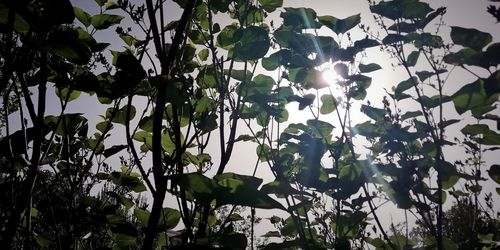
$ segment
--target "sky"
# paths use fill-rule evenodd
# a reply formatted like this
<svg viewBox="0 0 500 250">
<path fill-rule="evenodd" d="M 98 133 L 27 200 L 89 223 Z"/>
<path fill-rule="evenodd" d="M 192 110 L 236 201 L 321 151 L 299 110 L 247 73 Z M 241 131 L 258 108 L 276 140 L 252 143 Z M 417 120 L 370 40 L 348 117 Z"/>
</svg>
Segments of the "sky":
<svg viewBox="0 0 500 250">
<path fill-rule="evenodd" d="M 447 6 L 447 11 L 444 21 L 446 25 L 453 25 L 471 28 L 475 28 L 488 32 L 494 36 L 494 41 L 500 41 L 500 25 L 486 12 L 486 8 L 491 2 L 484 0 L 455 0 L 451 1 L 443 0 L 433 0 L 428 2 L 435 9 L 442 6 Z M 369 12 L 367 0 L 284 0 L 284 6 L 293 7 L 308 7 L 313 9 L 320 15 L 330 15 L 340 18 L 344 18 L 361 12 L 362 22 L 375 27 L 372 16 Z M 384 70 L 371 74 L 373 81 L 372 85 L 368 90 L 368 100 L 374 104 L 380 106 L 381 97 L 385 94 L 384 88 L 389 90 L 396 83 L 407 78 L 401 69 L 393 69 L 392 65 L 395 61 L 385 54 L 381 54 L 376 47 L 370 50 L 368 57 L 364 63 L 374 62 L 380 64 Z M 229 165 L 228 171 L 233 171 L 249 175 L 253 173 L 255 145 L 250 143 L 237 144 Z M 88 114 L 90 127 L 100 120 L 98 116 L 104 114 L 106 106 L 98 105 L 94 97 L 89 97 L 83 94 L 80 99 L 69 104 L 68 111 Z M 469 74 L 454 74 L 447 84 L 448 91 L 455 91 L 463 84 L 468 83 L 474 80 Z M 112 43 L 112 49 L 121 50 L 121 41 L 117 40 L 116 35 L 97 31 L 96 36 L 99 40 Z M 73 4 L 82 8 L 93 14 L 98 12 L 97 6 L 93 0 L 72 0 Z M 115 125 L 115 131 L 110 144 L 125 144 L 123 126 Z M 167 19 L 174 20 L 180 17 L 179 8 L 173 3 L 167 3 L 171 5 L 166 10 Z M 272 181 L 271 175 L 266 166 L 260 166 L 258 176 L 264 179 L 264 183 Z M 60 109 L 57 101 L 49 103 L 48 113 L 56 115 Z M 303 121 L 308 118 L 291 111 L 290 122 Z M 280 24 L 279 11 L 270 16 L 276 25 Z M 401 211 L 393 210 L 392 218 L 396 220 L 402 214 L 396 214 Z M 498 156 L 490 155 L 488 160 L 499 161 Z M 391 216 L 386 216 L 383 224 L 391 223 Z M 449 27 L 444 25 L 442 33 L 449 34 Z M 353 34 L 353 37 L 364 38 L 364 33 Z M 291 104 L 288 110 L 297 110 L 296 104 Z M 360 114 L 356 114 L 362 120 L 368 119 Z M 213 158 L 216 159 L 218 152 L 214 150 Z M 461 155 L 462 152 L 450 152 L 448 153 Z M 217 149 L 219 145 L 214 144 L 213 148 Z M 270 212 L 265 212 L 260 216 L 264 216 Z M 245 127 L 242 123 L 239 127 Z M 147 162 L 146 166 L 151 163 Z M 56 98 L 48 98 L 54 100 Z"/>
</svg>

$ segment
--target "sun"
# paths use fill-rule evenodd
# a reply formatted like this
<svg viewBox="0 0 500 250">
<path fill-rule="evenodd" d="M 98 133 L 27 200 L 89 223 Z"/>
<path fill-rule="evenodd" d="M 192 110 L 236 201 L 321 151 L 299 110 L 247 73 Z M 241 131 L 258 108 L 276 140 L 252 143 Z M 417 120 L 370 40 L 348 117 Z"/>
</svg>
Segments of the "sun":
<svg viewBox="0 0 500 250">
<path fill-rule="evenodd" d="M 340 79 L 341 78 L 337 72 L 334 69 L 333 65 L 330 63 L 326 63 L 320 66 L 321 72 L 321 76 L 325 82 L 329 84 L 329 85 L 333 85 L 337 83 Z"/>
</svg>

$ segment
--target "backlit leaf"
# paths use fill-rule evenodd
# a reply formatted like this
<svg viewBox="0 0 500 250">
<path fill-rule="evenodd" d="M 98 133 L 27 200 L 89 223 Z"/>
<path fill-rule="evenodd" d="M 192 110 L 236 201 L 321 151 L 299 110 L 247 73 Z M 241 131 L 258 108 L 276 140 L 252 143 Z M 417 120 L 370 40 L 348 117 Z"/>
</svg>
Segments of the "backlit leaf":
<svg viewBox="0 0 500 250">
<path fill-rule="evenodd" d="M 91 17 L 91 23 L 96 29 L 100 30 L 109 28 L 109 27 L 114 25 L 119 24 L 124 17 L 123 16 L 108 14 L 98 14 Z"/>
</svg>

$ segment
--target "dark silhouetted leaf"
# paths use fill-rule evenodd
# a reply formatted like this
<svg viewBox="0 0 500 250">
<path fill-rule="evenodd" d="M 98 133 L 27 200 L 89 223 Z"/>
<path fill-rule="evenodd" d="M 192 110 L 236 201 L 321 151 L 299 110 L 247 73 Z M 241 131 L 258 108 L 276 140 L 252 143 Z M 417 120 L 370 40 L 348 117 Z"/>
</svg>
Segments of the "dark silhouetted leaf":
<svg viewBox="0 0 500 250">
<path fill-rule="evenodd" d="M 484 47 L 492 41 L 492 36 L 488 33 L 482 32 L 476 29 L 472 29 L 455 26 L 451 26 L 451 37 L 454 43 L 457 44 L 474 49 L 474 50 L 481 51 L 483 47 Z"/>
<path fill-rule="evenodd" d="M 361 73 L 367 73 L 372 72 L 377 70 L 382 69 L 380 65 L 375 63 L 372 63 L 368 64 L 361 64 L 358 66 Z"/>
<path fill-rule="evenodd" d="M 271 12 L 275 11 L 275 10 L 283 5 L 283 0 L 258 0 L 261 5 L 267 12 Z"/>
<path fill-rule="evenodd" d="M 331 16 L 319 16 L 318 18 L 319 22 L 329 28 L 337 34 L 340 34 L 345 33 L 359 24 L 361 19 L 360 14 L 358 14 L 346 18 L 344 19 L 339 19 L 335 17 Z"/>
<path fill-rule="evenodd" d="M 270 41 L 268 33 L 265 29 L 258 27 L 254 26 L 250 26 L 243 30 L 241 37 L 235 45 L 234 51 L 234 55 L 238 58 L 242 60 L 253 60 L 261 58 L 266 54 L 269 49 L 270 45 Z"/>
</svg>

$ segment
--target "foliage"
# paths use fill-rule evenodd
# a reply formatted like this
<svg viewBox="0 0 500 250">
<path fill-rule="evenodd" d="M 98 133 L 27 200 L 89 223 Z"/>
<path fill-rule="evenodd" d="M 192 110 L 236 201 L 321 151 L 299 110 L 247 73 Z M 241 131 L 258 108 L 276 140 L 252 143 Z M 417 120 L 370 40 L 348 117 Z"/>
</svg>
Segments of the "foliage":
<svg viewBox="0 0 500 250">
<path fill-rule="evenodd" d="M 487 197 L 486 205 L 492 210 L 491 200 L 494 194 L 485 194 L 488 186 L 500 184 L 500 167 L 487 158 L 500 149 L 498 106 L 500 88 L 499 45 L 492 35 L 470 27 L 450 26 L 449 33 L 442 32 L 446 8 L 433 9 L 427 2 L 416 0 L 368 1 L 378 29 L 371 28 L 356 14 L 341 18 L 319 14 L 312 8 L 285 8 L 281 0 L 245 1 L 241 0 L 175 1 L 183 15 L 168 24 L 165 13 L 169 2 L 147 0 L 140 4 L 126 0 L 113 1 L 95 0 L 98 14 L 68 1 L 42 0 L 0 4 L 1 94 L 0 185 L 2 189 L 0 209 L 1 245 L 13 249 L 36 248 L 76 248 L 149 249 L 178 248 L 349 249 L 353 248 L 400 249 L 428 248 L 453 249 L 465 244 L 495 248 L 499 219 L 482 212 L 480 198 Z M 366 56 L 376 50 L 389 54 L 406 76 L 382 97 L 381 105 L 373 105 L 368 98 L 378 80 L 372 72 L 389 71 Z M 405 234 L 383 224 L 383 207 L 386 202 L 414 216 L 422 233 L 420 240 L 410 238 L 407 217 Z M 471 220 L 492 223 L 489 227 L 472 227 L 471 240 L 465 243 L 455 228 L 465 225 L 455 218 L 472 214 Z M 68 106 L 86 102 L 105 109 L 93 128 L 95 113 L 70 113 Z M 274 228 L 258 238 L 255 227 L 262 219 L 258 215 L 264 208 L 278 214 L 266 219 Z M 255 163 L 242 159 L 233 152 L 244 144 L 255 145 Z M 473 81 L 453 83 L 457 88 L 449 88 L 447 82 L 455 70 L 472 76 Z M 273 12 L 281 12 L 279 25 L 267 18 Z M 459 202 L 447 212 L 443 209 L 452 197 Z M 263 168 L 272 175 L 272 181 L 264 183 Z M 337 79 L 326 79 L 329 69 L 337 74 Z M 118 50 L 110 44 L 120 40 Z M 451 150 L 465 153 L 454 157 Z"/>
</svg>

